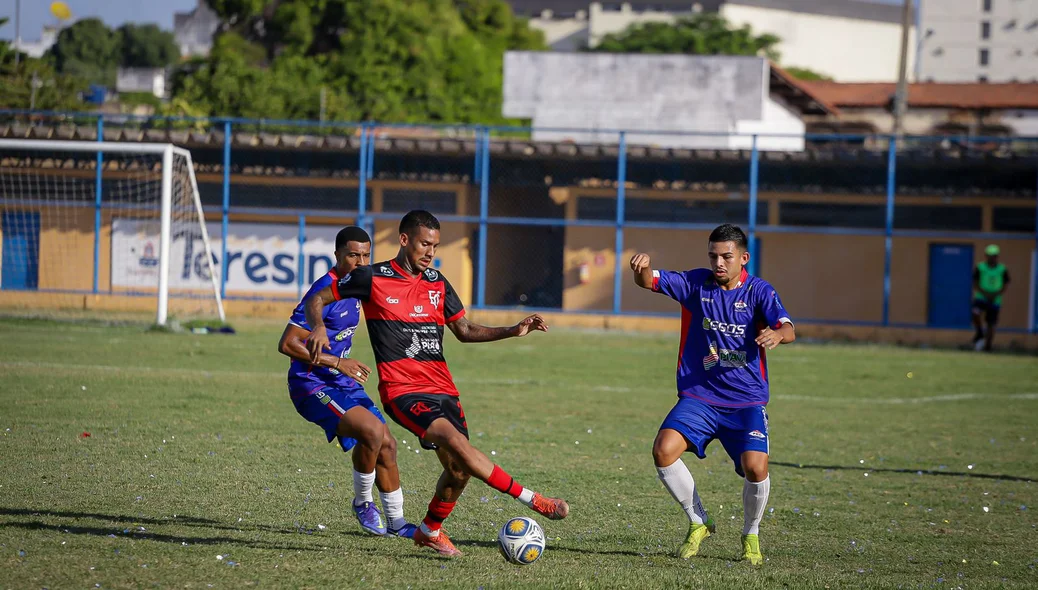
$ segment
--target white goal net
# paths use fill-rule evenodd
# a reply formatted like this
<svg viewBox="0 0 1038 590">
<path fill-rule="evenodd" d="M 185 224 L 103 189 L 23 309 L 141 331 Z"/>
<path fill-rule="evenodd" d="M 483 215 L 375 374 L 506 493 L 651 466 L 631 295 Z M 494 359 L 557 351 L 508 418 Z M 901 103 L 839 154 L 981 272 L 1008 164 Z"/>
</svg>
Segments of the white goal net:
<svg viewBox="0 0 1038 590">
<path fill-rule="evenodd" d="M 154 310 L 157 325 L 166 325 L 169 318 L 225 320 L 219 289 L 219 267 L 214 263 L 190 153 L 169 144 L 0 139 L 0 236 L 2 240 L 2 262 L 0 266 L 0 309 L 27 309 L 40 313 L 71 309 L 104 312 Z"/>
</svg>

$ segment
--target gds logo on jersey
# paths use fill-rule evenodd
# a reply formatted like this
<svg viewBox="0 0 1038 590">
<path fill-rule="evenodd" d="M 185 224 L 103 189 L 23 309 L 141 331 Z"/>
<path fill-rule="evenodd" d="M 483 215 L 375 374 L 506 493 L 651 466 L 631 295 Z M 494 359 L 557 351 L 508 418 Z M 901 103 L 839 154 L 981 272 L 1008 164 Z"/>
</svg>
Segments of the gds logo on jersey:
<svg viewBox="0 0 1038 590">
<path fill-rule="evenodd" d="M 742 325 L 720 322 L 704 317 L 703 324 L 703 329 L 709 331 L 715 331 L 727 334 L 739 336 L 745 336 L 746 325 Z"/>
</svg>

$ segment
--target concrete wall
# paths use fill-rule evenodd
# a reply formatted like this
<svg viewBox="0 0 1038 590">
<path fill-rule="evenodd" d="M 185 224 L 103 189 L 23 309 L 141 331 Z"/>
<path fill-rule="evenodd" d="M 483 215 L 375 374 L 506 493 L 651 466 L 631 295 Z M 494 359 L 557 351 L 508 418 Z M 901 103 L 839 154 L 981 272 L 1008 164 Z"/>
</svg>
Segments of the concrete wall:
<svg viewBox="0 0 1038 590">
<path fill-rule="evenodd" d="M 901 28 L 898 24 L 802 13 L 752 6 L 744 6 L 726 3 L 721 7 L 721 14 L 737 26 L 749 24 L 756 33 L 772 33 L 783 39 L 779 47 L 781 65 L 808 68 L 827 75 L 840 82 L 896 81 L 898 73 Z M 914 26 L 910 34 L 910 47 L 916 46 Z M 914 63 L 910 53 L 909 72 Z"/>
<path fill-rule="evenodd" d="M 580 143 L 617 143 L 619 135 L 611 130 L 628 129 L 632 142 L 649 145 L 727 149 L 729 139 L 725 134 L 732 133 L 742 122 L 757 122 L 765 130 L 772 130 L 771 119 L 765 117 L 769 66 L 763 58 L 754 57 L 515 52 L 506 52 L 504 67 L 504 95 L 503 112 L 504 116 L 533 119 L 533 138 L 538 141 L 572 141 Z M 661 130 L 672 132 L 709 132 L 717 136 L 685 136 L 638 133 Z M 775 118 L 779 125 L 789 127 L 785 119 Z"/>
</svg>

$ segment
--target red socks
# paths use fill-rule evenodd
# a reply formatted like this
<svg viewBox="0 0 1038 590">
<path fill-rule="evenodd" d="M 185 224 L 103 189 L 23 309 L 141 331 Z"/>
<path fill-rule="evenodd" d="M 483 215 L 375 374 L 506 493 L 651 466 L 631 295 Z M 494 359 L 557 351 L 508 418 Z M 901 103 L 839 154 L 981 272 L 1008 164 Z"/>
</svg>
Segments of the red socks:
<svg viewBox="0 0 1038 590">
<path fill-rule="evenodd" d="M 443 521 L 450 515 L 456 504 L 455 502 L 444 502 L 434 497 L 429 505 L 427 514 L 423 520 L 423 524 L 431 531 L 438 531 L 442 526 Z"/>
<path fill-rule="evenodd" d="M 506 493 L 514 498 L 518 498 L 523 490 L 523 487 L 516 482 L 510 475 L 498 466 L 496 464 L 486 483 L 493 488 L 503 493 Z"/>
</svg>

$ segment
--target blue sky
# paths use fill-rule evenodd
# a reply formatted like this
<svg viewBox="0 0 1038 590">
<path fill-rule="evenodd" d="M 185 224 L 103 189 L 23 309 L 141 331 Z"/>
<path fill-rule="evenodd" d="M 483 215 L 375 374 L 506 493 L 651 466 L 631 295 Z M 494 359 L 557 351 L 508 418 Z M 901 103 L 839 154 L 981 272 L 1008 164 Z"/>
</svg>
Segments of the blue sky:
<svg viewBox="0 0 1038 590">
<path fill-rule="evenodd" d="M 74 18 L 99 17 L 110 26 L 116 27 L 126 22 L 147 23 L 157 23 L 163 29 L 172 30 L 174 12 L 187 12 L 197 5 L 198 0 L 66 0 L 72 11 Z M 39 39 L 42 28 L 45 24 L 53 24 L 54 20 L 49 13 L 50 0 L 21 0 L 21 35 L 24 40 L 30 41 Z M 0 17 L 8 16 L 12 21 L 0 29 L 0 39 L 11 39 L 15 38 L 14 16 L 16 0 L 0 0 Z M 872 0 L 887 3 L 899 3 L 901 0 Z"/>
<path fill-rule="evenodd" d="M 127 22 L 148 23 L 156 23 L 163 29 L 172 30 L 174 12 L 188 12 L 197 5 L 198 0 L 65 0 L 71 9 L 74 18 L 99 17 L 110 26 L 115 27 Z M 42 27 L 47 24 L 53 24 L 54 20 L 49 12 L 50 0 L 21 0 L 21 35 L 24 40 L 30 41 L 39 39 Z M 14 18 L 16 0 L 0 0 L 0 17 L 10 17 L 11 21 L 0 29 L 0 38 L 13 39 L 15 35 Z"/>
</svg>

